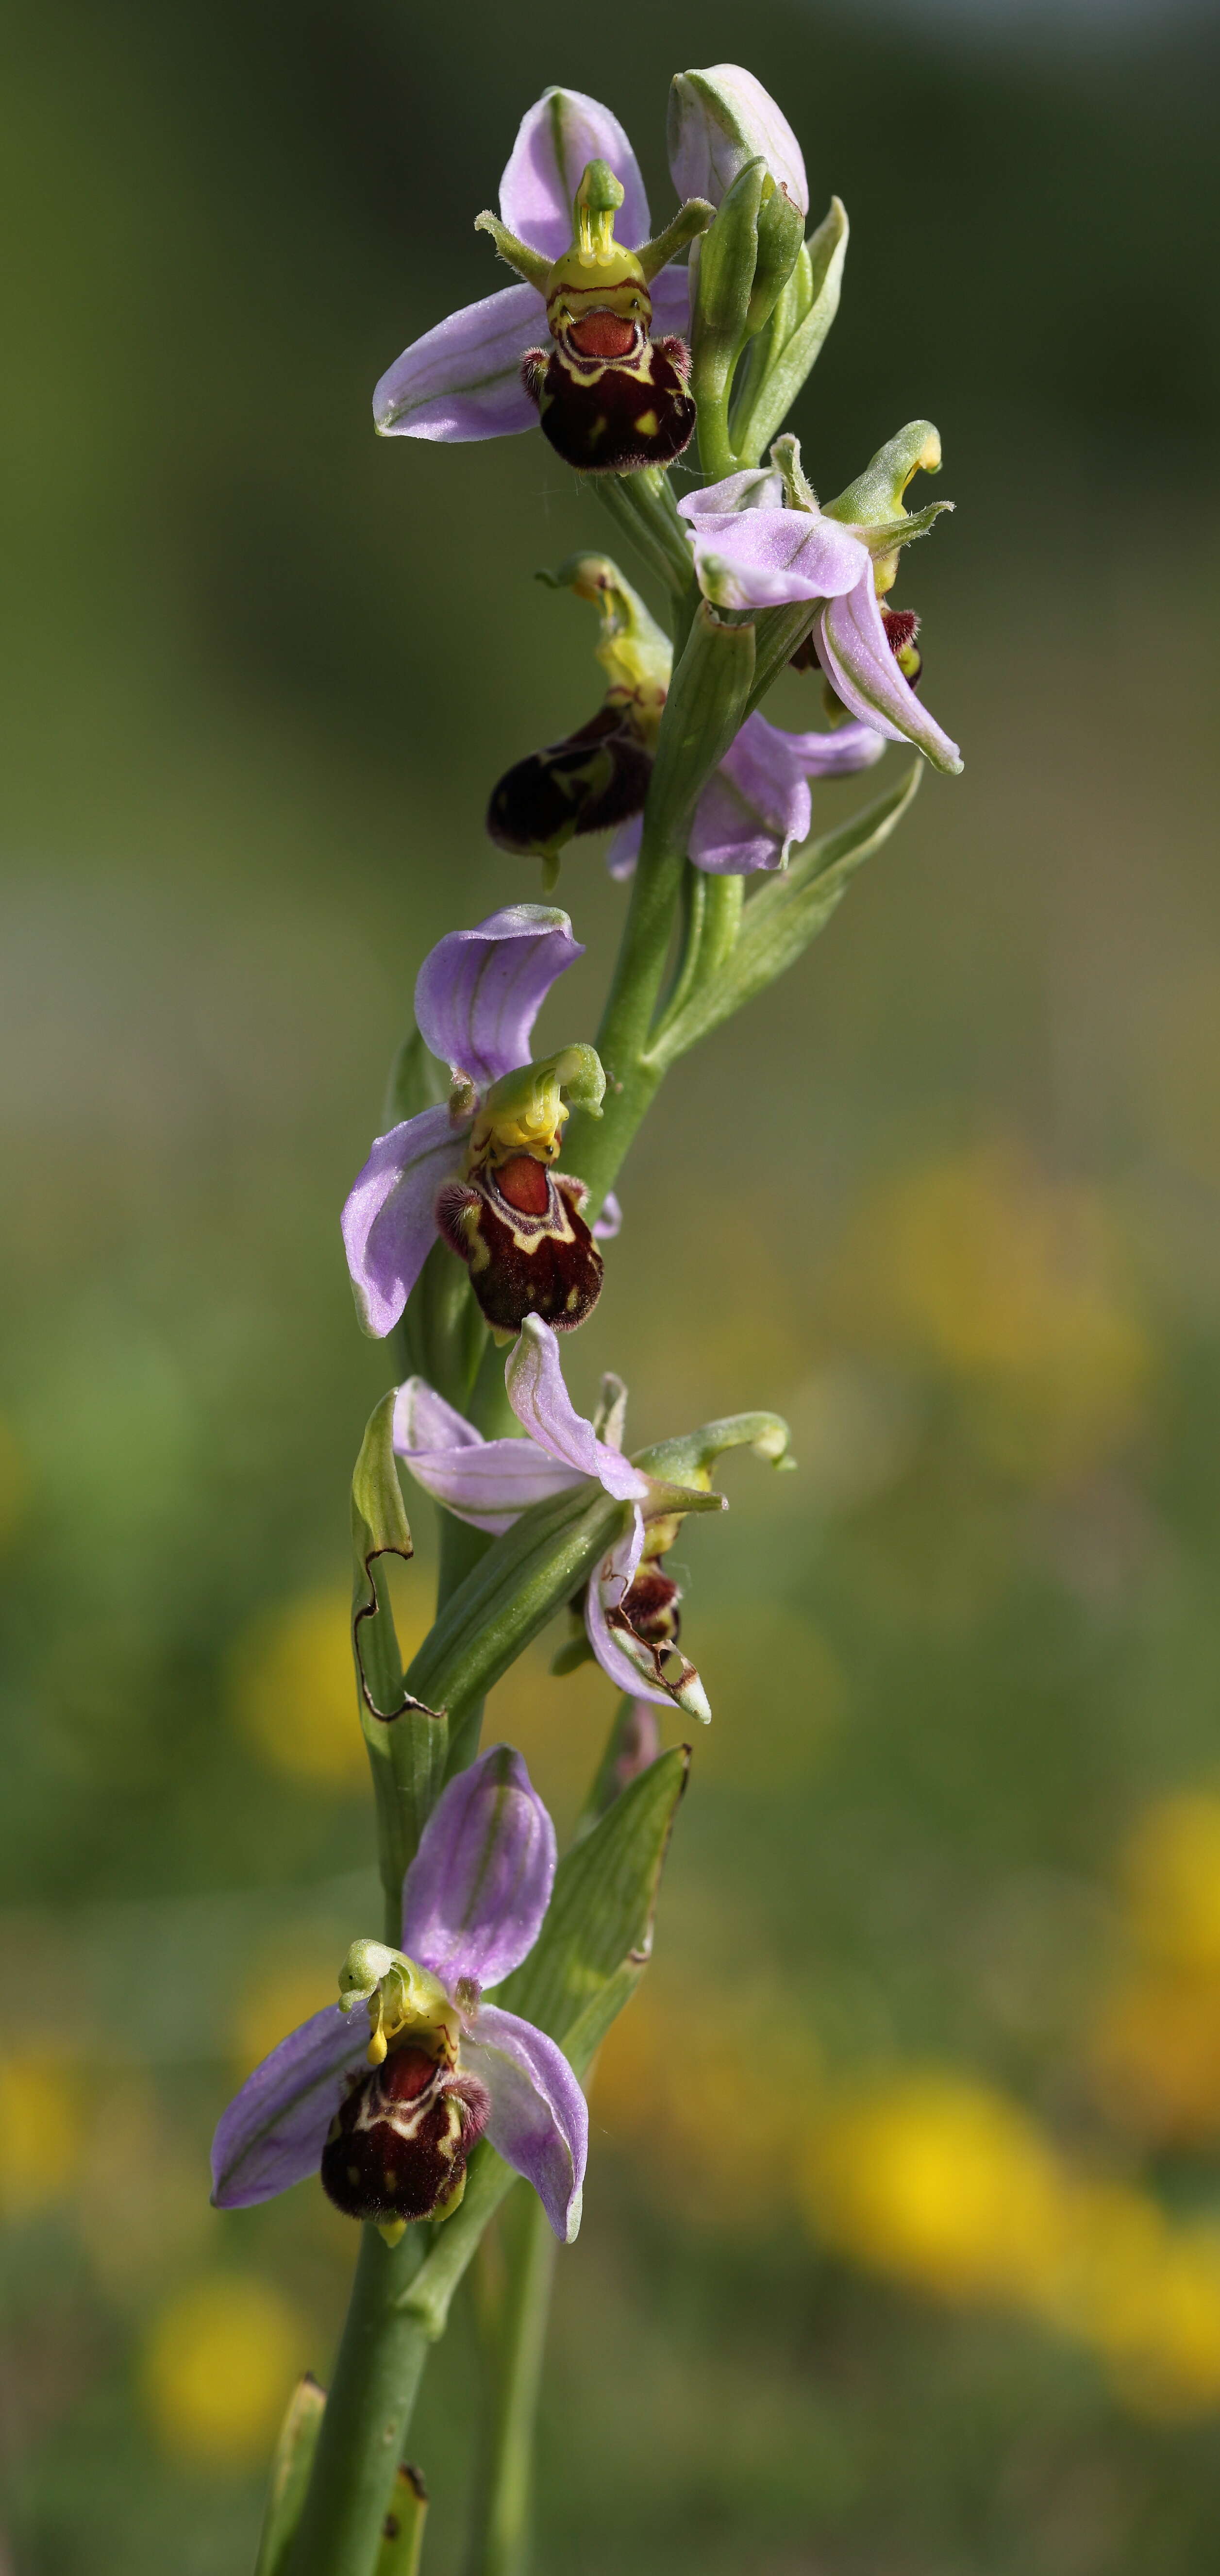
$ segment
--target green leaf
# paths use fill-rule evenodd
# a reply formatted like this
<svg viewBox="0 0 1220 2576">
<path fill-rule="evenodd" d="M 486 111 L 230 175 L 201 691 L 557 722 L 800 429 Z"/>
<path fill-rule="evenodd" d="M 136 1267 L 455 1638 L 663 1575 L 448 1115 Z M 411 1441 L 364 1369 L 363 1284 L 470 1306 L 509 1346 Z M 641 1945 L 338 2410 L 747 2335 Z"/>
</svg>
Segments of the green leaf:
<svg viewBox="0 0 1220 2576">
<path fill-rule="evenodd" d="M 451 1087 L 449 1069 L 430 1053 L 417 1029 L 413 1028 L 401 1044 L 393 1063 L 386 1093 L 383 1116 L 386 1129 L 418 1114 L 427 1108 L 444 1104 L 449 1098 Z"/>
<path fill-rule="evenodd" d="M 887 840 L 917 792 L 924 764 L 918 759 L 883 796 L 834 832 L 814 842 L 784 872 L 770 876 L 745 905 L 736 944 L 728 963 L 656 1032 L 649 1059 L 659 1073 L 782 974 L 827 924 L 855 870 Z"/>
<path fill-rule="evenodd" d="M 665 1753 L 635 1780 L 588 1835 L 563 1857 L 539 1942 L 523 1965 L 497 1991 L 496 2002 L 524 2015 L 559 2041 L 581 2079 L 609 2026 L 634 1989 L 650 1955 L 657 1894 L 676 1809 L 685 1786 L 690 1753 L 684 1746 Z M 443 2333 L 451 2300 L 489 2221 L 517 2178 L 485 2140 L 471 2157 L 465 2196 L 457 2212 L 438 2232 L 431 2251 L 400 2303 L 434 2340 Z"/>
<path fill-rule="evenodd" d="M 418 2576 L 428 2505 L 427 2490 L 420 2470 L 403 2463 L 397 2470 L 374 2576 Z"/>
<path fill-rule="evenodd" d="M 325 2392 L 313 2377 L 306 2372 L 292 2393 L 275 2450 L 254 2576 L 282 2576 L 307 2489 L 325 2406 Z"/>
<path fill-rule="evenodd" d="M 497 1538 L 444 1604 L 435 1626 L 409 1667 L 407 1686 L 433 1705 L 444 1707 L 454 1729 L 466 1709 L 490 1689 L 561 1605 L 580 1589 L 597 1561 L 611 1548 L 627 1524 L 630 1507 L 606 1495 L 600 1486 L 585 1484 L 525 1511 L 510 1530 Z"/>
<path fill-rule="evenodd" d="M 689 1768 L 689 1751 L 682 1746 L 664 1754 L 630 1785 L 597 1826 L 560 1861 L 542 1933 L 531 1954 L 497 1992 L 496 2001 L 528 2019 L 559 2041 L 578 2075 L 583 2076 L 608 2027 L 636 1985 L 650 1955 L 656 1902 L 668 1841 Z"/>
<path fill-rule="evenodd" d="M 414 1552 L 392 1445 L 395 1392 L 390 1390 L 370 1416 L 352 1479 L 351 1516 L 353 1555 L 352 1637 L 360 1717 L 370 1755 L 377 1808 L 380 1863 L 389 1920 L 400 1910 L 401 1880 L 443 1781 L 449 1733 L 444 1718 L 407 1688 L 381 1559 L 391 1554 L 409 1562 Z"/>
</svg>

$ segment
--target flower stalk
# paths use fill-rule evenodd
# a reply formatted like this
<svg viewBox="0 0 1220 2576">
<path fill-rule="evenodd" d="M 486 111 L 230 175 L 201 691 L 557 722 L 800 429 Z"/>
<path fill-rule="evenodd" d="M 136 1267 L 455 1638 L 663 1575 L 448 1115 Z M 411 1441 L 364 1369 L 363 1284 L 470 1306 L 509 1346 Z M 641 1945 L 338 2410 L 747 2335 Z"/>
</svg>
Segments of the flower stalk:
<svg viewBox="0 0 1220 2576">
<path fill-rule="evenodd" d="M 721 1515 L 716 1461 L 733 1446 L 788 1467 L 787 1427 L 773 1414 L 737 1413 L 628 1454 L 622 1381 L 608 1377 L 592 1420 L 567 1395 L 561 1352 L 594 1311 L 621 1213 L 612 1186 L 669 1067 L 792 966 L 910 805 L 922 760 L 837 828 L 810 838 L 813 791 L 906 743 L 951 775 L 961 758 L 920 698 L 916 611 L 883 609 L 909 543 L 932 528 L 938 506 L 907 512 L 908 481 L 940 465 L 932 424 L 912 422 L 825 508 L 782 424 L 826 337 L 840 296 L 848 223 L 838 200 L 806 240 L 809 194 L 801 148 L 777 105 L 741 66 L 721 65 L 675 78 L 668 134 L 678 209 L 656 228 L 627 134 L 598 100 L 555 87 L 528 111 L 502 177 L 498 209 L 476 219 L 513 281 L 427 331 L 386 370 L 373 402 L 382 435 L 463 441 L 539 430 L 631 542 L 667 610 L 673 646 L 607 556 L 573 556 L 553 580 L 599 606 L 603 704 L 577 731 L 516 763 L 491 793 L 488 826 L 501 852 L 543 860 L 545 902 L 509 900 L 482 922 L 450 931 L 424 961 L 377 1137 L 343 1208 L 343 1241 L 362 1329 L 396 1353 L 401 1373 L 371 1414 L 352 1479 L 352 1638 L 358 1711 L 371 1765 L 384 1914 L 379 1939 L 357 1926 L 333 2003 L 287 2034 L 222 2114 L 213 2151 L 214 2199 L 240 2209 L 311 2175 L 362 2228 L 351 2303 L 329 2390 L 298 2391 L 278 2451 L 256 2576 L 416 2576 L 424 2496 L 402 2453 L 427 2355 L 498 2211 L 501 2284 L 487 2328 L 488 2399 L 469 2576 L 524 2576 L 535 2421 L 555 2252 L 578 2228 L 589 2126 L 582 2087 L 597 2049 L 646 1968 L 665 1853 L 690 1758 L 661 1728 L 712 1714 L 666 1557 L 684 1518 Z M 517 1753 L 479 1745 L 486 1696 L 558 1613 L 567 1622 L 554 1673 L 592 1659 L 620 1696 L 571 1846 L 557 1865 L 554 1827 Z M 549 893 L 570 843 L 612 826 L 611 872 L 633 880 L 595 1043 L 570 1025 L 535 1055 L 534 1022 L 583 948 Z M 413 1558 L 399 1462 L 438 1511 L 440 1572 L 433 1627 L 404 1670 L 389 1597 L 388 1562 Z M 820 724 L 783 732 L 758 711 L 791 661 L 821 667 Z M 703 489 L 689 476 L 696 420 Z M 687 457 L 680 502 L 667 467 Z"/>
</svg>

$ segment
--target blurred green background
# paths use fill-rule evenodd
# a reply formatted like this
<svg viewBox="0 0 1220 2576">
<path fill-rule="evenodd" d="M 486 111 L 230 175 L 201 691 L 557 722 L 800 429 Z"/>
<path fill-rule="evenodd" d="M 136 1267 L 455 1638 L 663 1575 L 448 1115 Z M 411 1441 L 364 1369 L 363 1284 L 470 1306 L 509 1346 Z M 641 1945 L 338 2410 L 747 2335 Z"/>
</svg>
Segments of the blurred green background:
<svg viewBox="0 0 1220 2576">
<path fill-rule="evenodd" d="M 592 711 L 587 613 L 530 576 L 609 528 L 536 436 L 455 450 L 372 438 L 371 384 L 410 336 L 498 280 L 473 231 L 529 100 L 555 78 L 603 95 L 630 127 L 660 209 L 667 76 L 683 64 L 745 58 L 803 136 L 817 214 L 833 186 L 854 219 L 843 313 L 796 417 L 815 482 L 833 491 L 910 415 L 938 420 L 956 514 L 909 563 L 898 596 L 923 611 L 928 703 L 965 746 L 796 973 L 672 1078 L 624 1176 L 625 1229 L 571 1373 L 584 1397 L 608 1364 L 630 1378 L 637 1441 L 746 1404 L 791 1416 L 801 1477 L 730 1463 L 731 1516 L 683 1539 L 688 1638 L 717 1705 L 671 1855 L 654 1970 L 600 2072 L 585 2231 L 562 2265 L 543 2422 L 538 2570 L 715 2576 L 1180 2576 L 1214 2566 L 1220 2418 L 1220 903 L 1214 881 L 1215 22 L 1195 16 L 834 11 L 818 0 L 425 13 L 401 0 L 17 6 L 7 34 L 3 921 L 3 1845 L 6 2576 L 237 2576 L 251 2561 L 266 2450 L 295 2371 L 328 2369 L 353 2243 L 313 2186 L 243 2216 L 208 2210 L 205 2146 L 235 2076 L 329 1986 L 346 1941 L 373 1922 L 369 1817 L 345 1664 L 346 1480 L 388 1357 L 355 1331 L 336 1229 L 428 945 L 538 883 L 482 838 L 486 791 L 507 761 Z M 597 1677 L 552 1682 L 540 1650 L 492 1707 L 568 1820 L 613 1705 Z M 459 2317 L 411 2438 L 433 2488 L 433 2576 L 460 2568 L 472 2341 Z M 592 1027 L 622 905 L 593 846 L 567 858 L 560 892 L 590 950 L 544 1024 L 553 1044 Z M 424 1509 L 403 1624 L 425 1624 L 431 1538 Z M 851 783 L 822 791 L 822 824 L 858 800 Z"/>
</svg>

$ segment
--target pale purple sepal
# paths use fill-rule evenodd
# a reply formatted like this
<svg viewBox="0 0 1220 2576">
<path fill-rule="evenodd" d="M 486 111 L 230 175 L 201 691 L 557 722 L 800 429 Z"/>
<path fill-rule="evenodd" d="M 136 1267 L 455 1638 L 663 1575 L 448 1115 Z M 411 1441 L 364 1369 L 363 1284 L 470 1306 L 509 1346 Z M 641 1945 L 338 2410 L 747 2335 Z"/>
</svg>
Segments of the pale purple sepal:
<svg viewBox="0 0 1220 2576">
<path fill-rule="evenodd" d="M 540 293 L 521 281 L 457 310 L 409 345 L 379 380 L 373 396 L 374 421 L 380 433 L 459 443 L 522 432 L 537 426 L 538 409 L 525 392 L 520 371 L 525 350 L 547 340 L 546 310 Z"/>
<path fill-rule="evenodd" d="M 481 2005 L 462 2050 L 462 2065 L 484 2082 L 492 2100 L 487 2135 L 499 2154 L 534 2186 L 559 2241 L 571 2242 L 578 2232 L 588 2139 L 588 2114 L 583 2092 L 564 2055 L 553 2040 L 520 2017 L 495 2005 Z"/>
<path fill-rule="evenodd" d="M 627 1652 L 617 1631 L 609 1624 L 608 1611 L 619 1608 L 638 1570 L 644 1546 L 644 1526 L 641 1512 L 634 1513 L 632 1525 L 598 1567 L 585 1589 L 585 1631 L 597 1662 L 615 1688 L 629 1696 L 663 1706 L 672 1706 L 671 1694 L 649 1685 Z"/>
<path fill-rule="evenodd" d="M 336 2004 L 323 2008 L 281 2041 L 251 2074 L 223 2114 L 216 2131 L 212 2151 L 213 2203 L 229 2209 L 253 2205 L 281 2192 L 317 2170 L 330 2123 L 346 2092 L 346 2077 L 366 2063 L 370 2028 L 364 2011 L 346 2013 Z"/>
<path fill-rule="evenodd" d="M 556 1335 L 538 1315 L 528 1314 L 506 1364 L 505 1380 L 510 1402 L 524 1429 L 549 1455 L 599 1483 L 615 1499 L 643 1500 L 648 1491 L 648 1479 L 621 1453 L 598 1440 L 590 1423 L 576 1412 L 564 1384 Z"/>
<path fill-rule="evenodd" d="M 691 326 L 690 307 L 690 272 L 685 264 L 669 265 L 654 278 L 649 288 L 652 307 L 651 335 L 656 339 L 673 333 L 689 340 Z"/>
<path fill-rule="evenodd" d="M 553 1459 L 531 1439 L 486 1440 L 418 1376 L 398 1388 L 393 1417 L 393 1446 L 423 1489 L 463 1520 L 491 1535 L 501 1535 L 525 1509 L 581 1482 L 579 1472 Z"/>
<path fill-rule="evenodd" d="M 783 508 L 785 499 L 784 481 L 778 467 L 760 466 L 743 470 L 686 495 L 678 505 L 680 514 L 692 522 L 702 518 L 717 518 L 750 510 Z"/>
<path fill-rule="evenodd" d="M 958 747 L 939 727 L 904 678 L 889 644 L 870 568 L 848 594 L 832 599 L 815 622 L 814 639 L 820 662 L 839 698 L 861 719 L 894 741 L 908 740 L 924 752 L 935 767 L 954 775 L 964 767 Z"/>
<path fill-rule="evenodd" d="M 466 1076 L 480 1089 L 530 1061 L 530 1039 L 538 1011 L 556 978 L 585 951 L 573 936 L 568 914 L 553 907 L 519 903 L 504 907 L 470 930 L 448 933 L 430 952 L 419 971 L 414 994 L 416 1022 L 429 1052 Z"/>
<path fill-rule="evenodd" d="M 360 1322 L 370 1336 L 384 1337 L 398 1320 L 436 1236 L 434 1209 L 439 1186 L 462 1164 L 466 1127 L 454 1125 L 446 1105 L 424 1110 L 377 1139 L 343 1209 L 342 1231 Z"/>
<path fill-rule="evenodd" d="M 805 599 L 829 599 L 853 589 L 866 572 L 871 579 L 871 558 L 865 545 L 847 528 L 819 513 L 768 506 L 741 506 L 725 512 L 692 511 L 686 499 L 678 507 L 690 524 L 697 574 L 702 592 L 717 606 L 734 609 L 769 606 Z"/>
<path fill-rule="evenodd" d="M 804 161 L 797 138 L 775 101 L 752 73 L 737 65 L 721 64 L 693 76 L 714 91 L 715 99 L 700 94 L 686 75 L 678 75 L 673 83 L 668 124 L 669 163 L 679 199 L 700 195 L 718 205 L 745 162 L 761 153 L 774 179 L 785 186 L 803 214 L 808 213 L 809 195 Z"/>
<path fill-rule="evenodd" d="M 884 740 L 877 730 L 860 722 L 833 732 L 786 733 L 755 713 L 749 717 L 702 793 L 694 817 L 688 853 L 693 865 L 707 872 L 749 873 L 785 865 L 791 848 L 807 837 L 812 819 L 808 778 L 848 774 L 872 763 L 884 753 Z"/>
<path fill-rule="evenodd" d="M 613 1240 L 618 1236 L 622 1225 L 622 1210 L 616 1194 L 612 1191 L 606 1193 L 601 1212 L 591 1229 L 596 1240 Z"/>
<path fill-rule="evenodd" d="M 621 881 L 631 878 L 637 864 L 643 826 L 642 812 L 629 818 L 614 832 L 606 853 L 606 866 L 612 878 Z"/>
<path fill-rule="evenodd" d="M 432 1971 L 452 1993 L 463 1978 L 482 1986 L 498 1984 L 534 1947 L 549 1900 L 556 1862 L 555 1832 L 549 1814 L 531 1784 L 522 1758 L 505 1744 L 492 1748 L 449 1783 L 430 1817 L 403 1884 L 402 1948 L 408 1956 Z"/>
<path fill-rule="evenodd" d="M 500 185 L 500 212 L 506 227 L 554 262 L 569 248 L 573 237 L 573 200 L 585 167 L 592 159 L 604 159 L 624 188 L 624 201 L 615 221 L 615 237 L 629 248 L 636 248 L 650 233 L 649 207 L 636 158 L 622 126 L 609 110 L 588 95 L 553 85 L 524 116 Z"/>
</svg>

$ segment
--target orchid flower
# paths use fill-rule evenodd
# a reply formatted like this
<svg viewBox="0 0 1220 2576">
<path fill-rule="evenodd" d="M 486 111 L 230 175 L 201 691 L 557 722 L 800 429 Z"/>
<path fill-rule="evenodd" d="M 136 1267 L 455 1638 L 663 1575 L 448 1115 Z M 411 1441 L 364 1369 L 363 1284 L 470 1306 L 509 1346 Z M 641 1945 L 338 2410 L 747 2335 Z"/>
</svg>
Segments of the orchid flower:
<svg viewBox="0 0 1220 2576">
<path fill-rule="evenodd" d="M 599 714 L 567 738 L 514 764 L 493 789 L 487 816 L 488 833 L 499 846 L 553 860 L 569 839 L 617 825 L 606 859 L 612 876 L 628 876 L 635 865 L 656 737 L 671 672 L 671 648 L 645 606 L 609 557 L 581 554 L 568 558 L 547 581 L 598 605 L 600 628 L 595 654 L 611 682 Z M 874 726 L 856 720 L 829 730 L 790 734 L 755 713 L 748 718 L 698 799 L 688 846 L 689 859 L 704 872 L 743 874 L 781 867 L 811 829 L 810 779 L 843 776 L 872 765 L 884 753 L 885 739 Z"/>
<path fill-rule="evenodd" d="M 455 1516 L 498 1536 L 533 1504 L 587 1483 L 632 1506 L 630 1525 L 589 1579 L 582 1608 L 588 1644 L 606 1676 L 629 1697 L 677 1707 L 706 1722 L 711 1712 L 695 1667 L 680 1655 L 677 1679 L 667 1678 L 666 1659 L 676 1645 L 678 1587 L 654 1563 L 676 1534 L 675 1495 L 624 1456 L 620 1444 L 625 1397 L 617 1381 L 609 1381 L 608 1440 L 576 1412 L 565 1386 L 555 1336 L 544 1321 L 531 1314 L 507 1359 L 505 1377 L 509 1399 L 527 1437 L 487 1440 L 419 1377 L 408 1380 L 397 1392 L 392 1443 L 419 1485 Z"/>
<path fill-rule="evenodd" d="M 812 634 L 819 661 L 837 697 L 857 719 L 893 741 L 910 740 L 941 770 L 956 774 L 963 766 L 957 746 L 924 709 L 898 663 L 880 601 L 894 580 L 900 546 L 927 532 L 944 503 L 907 515 L 902 497 L 915 470 L 939 471 L 941 440 L 930 423 L 916 421 L 879 452 L 859 479 L 823 510 L 802 472 L 797 442 L 789 436 L 774 442 L 771 467 L 745 470 L 682 500 L 677 507 L 688 523 L 699 587 L 716 606 L 733 610 L 764 609 L 802 600 L 818 603 Z"/>
<path fill-rule="evenodd" d="M 571 2242 L 579 2226 L 588 2126 L 584 2094 L 560 2047 L 532 2023 L 483 1999 L 535 1946 L 550 1899 L 556 1860 L 555 1829 L 519 1755 L 501 1744 L 451 1781 L 432 1813 L 403 1882 L 401 1951 L 369 1939 L 353 1943 L 340 1974 L 340 2002 L 323 2008 L 281 2041 L 247 2079 L 220 2119 L 212 2149 L 213 2202 L 226 2209 L 259 2203 L 318 2171 L 329 2196 L 349 2215 L 374 2221 L 392 2241 L 412 2219 L 449 2216 L 463 2194 L 467 2156 L 484 2131 L 503 2158 L 532 2184 L 560 2241 Z"/>
<path fill-rule="evenodd" d="M 531 1065 L 528 1046 L 537 1012 L 556 978 L 584 952 L 562 910 L 520 904 L 499 910 L 473 929 L 446 935 L 423 961 L 415 988 L 415 1019 L 426 1048 L 452 1069 L 450 1104 L 428 1107 L 378 1137 L 342 1211 L 343 1235 L 360 1321 L 370 1336 L 383 1338 L 397 1322 L 433 1243 L 442 1237 L 469 1265 L 475 1293 L 493 1330 L 515 1332 L 527 1310 L 548 1313 L 558 1329 L 570 1329 L 589 1312 L 601 1288 L 602 1263 L 580 1211 L 588 1192 L 579 1180 L 550 1173 L 571 1100 L 598 1114 L 604 1090 L 603 1072 L 592 1049 L 578 1044 Z"/>
<path fill-rule="evenodd" d="M 459 443 L 521 432 L 538 425 L 538 405 L 523 383 L 522 364 L 547 329 L 545 279 L 572 244 L 574 206 L 584 171 L 595 162 L 605 163 L 623 191 L 616 222 L 621 241 L 634 251 L 648 244 L 651 227 L 648 201 L 634 152 L 622 127 L 609 109 L 580 92 L 552 86 L 526 113 L 501 180 L 500 220 L 479 218 L 506 253 L 512 241 L 534 255 L 534 275 L 450 315 L 408 347 L 377 383 L 373 400 L 374 419 L 380 433 Z M 686 268 L 669 266 L 647 281 L 653 315 L 664 333 L 685 331 L 690 311 Z"/>
<path fill-rule="evenodd" d="M 793 734 L 776 727 L 755 711 L 741 727 L 728 753 L 712 774 L 696 805 L 687 852 L 692 865 L 707 873 L 746 874 L 785 867 L 792 849 L 808 837 L 813 819 L 809 781 L 849 775 L 874 764 L 885 752 L 885 740 L 872 724 L 854 721 L 834 729 Z M 643 828 L 643 809 L 615 832 L 606 854 L 610 875 L 623 879 L 634 870 Z"/>
</svg>

